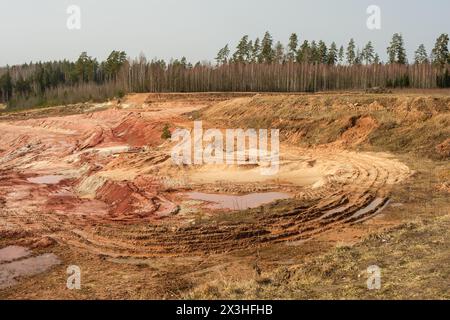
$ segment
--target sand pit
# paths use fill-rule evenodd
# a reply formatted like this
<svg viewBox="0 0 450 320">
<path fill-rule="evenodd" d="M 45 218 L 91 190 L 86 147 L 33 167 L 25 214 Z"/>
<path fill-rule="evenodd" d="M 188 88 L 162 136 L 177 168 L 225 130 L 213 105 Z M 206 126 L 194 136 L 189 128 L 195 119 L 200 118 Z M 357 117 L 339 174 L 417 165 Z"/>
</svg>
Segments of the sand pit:
<svg viewBox="0 0 450 320">
<path fill-rule="evenodd" d="M 204 254 L 244 249 L 255 245 L 303 240 L 332 229 L 366 220 L 379 213 L 388 200 L 390 188 L 406 179 L 411 173 L 409 168 L 389 154 L 348 151 L 335 144 L 328 148 L 301 148 L 282 142 L 279 172 L 272 176 L 262 176 L 257 165 L 220 165 L 176 166 L 170 157 L 171 144 L 160 137 L 162 129 L 167 122 L 189 127 L 191 122 L 186 113 L 205 108 L 207 101 L 191 102 L 185 107 L 179 102 L 174 108 L 167 109 L 170 103 L 144 103 L 139 99 L 125 107 L 117 106 L 93 113 L 47 118 L 0 122 L 1 148 L 0 168 L 3 176 L 0 182 L 0 198 L 2 202 L 0 217 L 1 234 L 27 234 L 34 238 L 50 236 L 60 244 L 111 257 L 132 257 L 136 258 Z M 241 211 L 241 217 L 234 215 L 226 216 L 232 211 Z"/>
</svg>

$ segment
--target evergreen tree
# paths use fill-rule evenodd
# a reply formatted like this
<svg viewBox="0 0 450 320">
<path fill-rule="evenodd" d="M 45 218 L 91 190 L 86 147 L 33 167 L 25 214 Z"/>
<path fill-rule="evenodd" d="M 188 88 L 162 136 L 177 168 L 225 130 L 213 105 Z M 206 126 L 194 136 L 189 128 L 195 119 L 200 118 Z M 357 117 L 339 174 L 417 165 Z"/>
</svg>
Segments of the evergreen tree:
<svg viewBox="0 0 450 320">
<path fill-rule="evenodd" d="M 14 86 L 15 90 L 19 95 L 24 96 L 28 96 L 32 91 L 31 84 L 30 80 L 26 79 L 23 78 L 22 75 L 19 75 L 18 79 L 16 81 Z"/>
<path fill-rule="evenodd" d="M 249 55 L 250 54 L 248 50 L 249 49 L 248 44 L 248 35 L 246 35 L 242 37 L 237 46 L 236 49 L 235 53 L 233 55 L 233 61 L 239 63 L 244 63 Z"/>
<path fill-rule="evenodd" d="M 339 63 L 341 66 L 344 62 L 344 54 L 345 56 L 344 50 L 344 46 L 343 48 L 342 44 L 339 50 L 338 57 Z"/>
<path fill-rule="evenodd" d="M 377 65 L 381 63 L 379 55 L 376 53 L 375 54 L 373 63 Z"/>
<path fill-rule="evenodd" d="M 391 41 L 391 45 L 387 48 L 388 60 L 389 63 L 392 64 L 396 62 L 396 51 Z"/>
<path fill-rule="evenodd" d="M 251 63 L 253 62 L 253 41 L 251 40 L 249 40 L 247 45 L 246 56 L 245 58 L 246 62 Z"/>
<path fill-rule="evenodd" d="M 265 63 L 269 63 L 273 62 L 274 58 L 274 51 L 272 47 L 273 45 L 273 41 L 272 37 L 269 32 L 266 32 L 263 38 L 261 45 L 261 49 L 260 58 L 259 60 Z"/>
<path fill-rule="evenodd" d="M 283 63 L 285 60 L 285 55 L 284 48 L 283 44 L 279 41 L 278 41 L 275 46 L 274 55 L 274 61 L 277 63 Z"/>
<path fill-rule="evenodd" d="M 424 44 L 421 44 L 415 52 L 415 60 L 414 58 L 415 64 L 428 64 L 429 62 L 428 55 L 425 47 Z"/>
<path fill-rule="evenodd" d="M 434 64 L 442 67 L 449 63 L 450 63 L 450 58 L 448 46 L 449 41 L 449 37 L 448 34 L 441 34 L 437 39 L 435 45 L 435 46 L 432 51 L 433 57 L 433 62 Z"/>
<path fill-rule="evenodd" d="M 320 60 L 319 52 L 318 50 L 317 43 L 313 40 L 311 43 L 310 49 L 310 53 L 309 60 L 307 61 L 314 63 L 318 63 Z"/>
<path fill-rule="evenodd" d="M 256 38 L 254 44 L 253 43 L 252 55 L 252 59 L 251 57 L 252 62 L 256 62 L 261 63 L 262 61 L 260 60 L 261 52 L 261 48 L 260 39 L 258 38 Z"/>
<path fill-rule="evenodd" d="M 187 68 L 188 66 L 187 58 L 183 56 L 180 61 L 180 64 L 182 68 Z"/>
<path fill-rule="evenodd" d="M 290 61 L 294 61 L 296 58 L 298 54 L 298 49 L 297 51 L 298 43 L 298 37 L 296 33 L 292 33 L 289 39 L 288 50 L 288 58 Z"/>
<path fill-rule="evenodd" d="M 360 51 L 358 47 L 356 54 L 355 60 L 354 63 L 355 65 L 359 65 L 362 64 L 363 60 L 363 56 L 361 51 Z"/>
<path fill-rule="evenodd" d="M 391 41 L 390 45 L 387 49 L 388 59 L 389 63 L 394 64 L 392 63 L 405 64 L 407 63 L 406 51 L 405 51 L 403 38 L 401 34 L 395 33 Z"/>
<path fill-rule="evenodd" d="M 318 44 L 318 51 L 319 63 L 321 63 L 326 64 L 328 61 L 328 49 L 324 41 L 320 40 Z"/>
<path fill-rule="evenodd" d="M 13 85 L 9 67 L 7 65 L 7 68 L 6 73 L 1 76 L 0 79 L 0 97 L 2 101 L 6 102 L 10 100 L 12 96 L 13 89 Z"/>
<path fill-rule="evenodd" d="M 347 47 L 346 58 L 347 58 L 347 62 L 349 65 L 353 65 L 355 63 L 356 55 L 355 50 L 356 48 L 355 43 L 353 38 L 352 38 L 349 43 Z"/>
<path fill-rule="evenodd" d="M 228 61 L 228 59 L 230 52 L 228 44 L 226 46 L 219 50 L 218 55 L 217 53 L 216 60 L 217 64 L 226 64 Z"/>
<path fill-rule="evenodd" d="M 114 79 L 122 66 L 126 61 L 126 53 L 123 51 L 115 51 L 114 49 L 108 57 L 103 66 L 105 73 L 109 79 Z"/>
<path fill-rule="evenodd" d="M 305 40 L 297 52 L 297 62 L 310 62 L 311 57 L 310 50 L 310 46 L 308 40 Z"/>
<path fill-rule="evenodd" d="M 330 65 L 334 65 L 337 63 L 338 59 L 338 53 L 337 46 L 335 42 L 331 42 L 333 43 L 330 46 L 330 50 L 329 48 L 327 62 Z"/>
<path fill-rule="evenodd" d="M 375 54 L 373 46 L 371 41 L 369 41 L 363 49 L 361 55 L 362 53 L 362 59 L 366 64 L 370 64 L 373 63 L 375 56 Z"/>
<path fill-rule="evenodd" d="M 96 60 L 89 56 L 88 56 L 86 52 L 82 52 L 78 59 L 76 63 L 76 68 L 78 76 L 79 79 L 85 82 L 91 81 L 94 80 L 96 71 L 97 71 L 98 64 Z M 44 72 L 44 77 L 46 77 L 45 70 Z"/>
<path fill-rule="evenodd" d="M 406 52 L 402 35 L 399 35 L 398 38 L 398 42 L 397 59 L 397 63 L 402 64 L 408 64 Z"/>
</svg>

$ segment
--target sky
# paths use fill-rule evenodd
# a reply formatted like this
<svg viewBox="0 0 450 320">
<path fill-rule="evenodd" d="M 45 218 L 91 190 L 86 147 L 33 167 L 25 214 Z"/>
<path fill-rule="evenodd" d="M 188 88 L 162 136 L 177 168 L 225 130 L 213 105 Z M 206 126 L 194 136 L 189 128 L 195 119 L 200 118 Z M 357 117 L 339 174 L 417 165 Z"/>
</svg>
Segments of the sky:
<svg viewBox="0 0 450 320">
<path fill-rule="evenodd" d="M 191 62 L 214 59 L 218 50 L 228 43 L 233 50 L 240 38 L 246 34 L 252 39 L 263 36 L 265 31 L 270 31 L 275 41 L 279 40 L 286 44 L 291 33 L 296 32 L 301 40 L 323 40 L 329 45 L 332 41 L 345 46 L 352 37 L 361 48 L 370 39 L 382 59 L 386 59 L 386 50 L 393 33 L 398 32 L 403 34 L 408 55 L 411 60 L 418 45 L 424 43 L 429 52 L 440 33 L 450 33 L 450 1 L 446 0 L 315 0 L 311 1 L 299 0 L 157 0 L 0 0 L 0 66 L 19 64 L 27 62 L 68 59 L 75 60 L 83 50 L 103 61 L 112 50 L 123 50 L 133 59 L 143 52 L 148 58 L 178 58 L 184 56 Z M 369 15 L 366 11 L 369 5 L 376 5 L 380 7 L 381 29 L 371 30 L 365 25 Z M 80 7 L 81 29 L 70 31 L 67 27 L 68 14 L 67 9 L 71 4 Z"/>
</svg>

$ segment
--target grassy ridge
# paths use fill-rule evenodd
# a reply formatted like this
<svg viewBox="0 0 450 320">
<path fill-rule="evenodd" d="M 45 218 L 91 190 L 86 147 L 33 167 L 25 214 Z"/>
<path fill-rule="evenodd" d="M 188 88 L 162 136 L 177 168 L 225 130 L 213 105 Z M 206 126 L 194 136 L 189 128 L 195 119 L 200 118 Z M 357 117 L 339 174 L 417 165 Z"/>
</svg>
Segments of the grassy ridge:
<svg viewBox="0 0 450 320">
<path fill-rule="evenodd" d="M 343 145 L 348 148 L 401 153 L 412 153 L 432 159 L 450 159 L 447 140 L 450 136 L 450 95 L 421 96 L 412 94 L 402 95 L 346 94 L 342 95 L 324 94 L 316 95 L 258 95 L 251 98 L 240 98 L 220 103 L 194 116 L 198 119 L 206 118 L 216 123 L 233 127 L 250 128 L 279 128 L 283 139 L 295 144 L 307 147 L 333 143 L 343 140 Z"/>
</svg>

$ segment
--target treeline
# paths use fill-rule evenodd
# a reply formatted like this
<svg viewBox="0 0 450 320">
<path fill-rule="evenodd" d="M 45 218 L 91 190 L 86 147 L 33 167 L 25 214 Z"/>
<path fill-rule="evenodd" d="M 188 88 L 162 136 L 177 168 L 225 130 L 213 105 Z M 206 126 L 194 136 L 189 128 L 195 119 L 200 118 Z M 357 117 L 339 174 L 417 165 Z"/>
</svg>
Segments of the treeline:
<svg viewBox="0 0 450 320">
<path fill-rule="evenodd" d="M 370 41 L 361 48 L 357 47 L 355 40 L 351 38 L 345 49 L 343 45 L 339 47 L 334 41 L 328 47 L 324 41 L 312 41 L 304 40 L 301 45 L 296 33 L 291 34 L 288 45 L 285 46 L 279 41 L 274 44 L 272 37 L 267 31 L 261 41 L 258 37 L 253 41 L 246 35 L 239 41 L 233 54 L 231 54 L 228 44 L 219 51 L 216 57 L 216 62 L 220 65 L 230 63 L 284 63 L 288 62 L 335 65 L 348 65 L 346 66 L 358 65 L 383 64 L 371 41 Z M 429 56 L 424 45 L 422 43 L 415 52 L 414 57 L 414 64 L 431 64 L 442 67 L 450 62 L 450 57 L 448 49 L 449 38 L 447 34 L 441 34 L 438 39 Z M 388 60 L 385 64 L 399 64 L 404 65 L 408 63 L 403 37 L 400 33 L 395 33 L 387 49 Z"/>
<path fill-rule="evenodd" d="M 0 102 L 7 103 L 11 107 L 21 106 L 26 107 L 34 105 L 41 105 L 77 102 L 97 98 L 91 94 L 102 92 L 98 99 L 105 98 L 118 94 L 114 90 L 118 88 L 117 83 L 117 76 L 127 61 L 126 53 L 122 51 L 113 51 L 105 61 L 99 62 L 84 51 L 74 63 L 66 60 L 60 61 L 31 63 L 0 69 Z"/>
<path fill-rule="evenodd" d="M 105 61 L 100 62 L 83 52 L 76 62 L 64 61 L 25 64 L 0 69 L 0 102 L 7 103 L 9 108 L 19 108 L 72 103 L 93 100 L 103 100 L 114 97 L 120 97 L 127 92 L 203 92 L 214 91 L 311 92 L 327 90 L 340 90 L 363 89 L 374 87 L 393 87 L 426 88 L 450 87 L 450 56 L 448 48 L 449 38 L 447 34 L 440 35 L 429 55 L 422 44 L 415 52 L 413 63 L 408 61 L 401 34 L 394 34 L 392 40 L 387 49 L 388 62 L 381 61 L 371 42 L 359 49 L 352 38 L 346 46 L 338 46 L 333 42 L 328 46 L 322 41 L 304 41 L 300 44 L 297 34 L 290 35 L 289 43 L 285 46 L 280 42 L 275 43 L 268 31 L 262 39 L 249 40 L 248 35 L 241 38 L 232 54 L 228 45 L 219 50 L 215 64 L 208 62 L 199 62 L 193 65 L 184 58 L 172 60 L 167 63 L 163 60 L 154 59 L 149 61 L 143 56 L 133 60 L 129 59 L 124 51 L 113 51 Z"/>
</svg>

